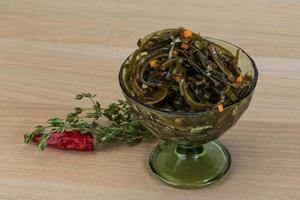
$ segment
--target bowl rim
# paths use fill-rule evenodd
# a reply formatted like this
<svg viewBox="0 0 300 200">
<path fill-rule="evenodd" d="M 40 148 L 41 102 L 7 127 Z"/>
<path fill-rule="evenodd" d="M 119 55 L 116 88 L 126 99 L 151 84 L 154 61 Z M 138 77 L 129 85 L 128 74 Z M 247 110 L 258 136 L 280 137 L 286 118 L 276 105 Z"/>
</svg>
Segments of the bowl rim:
<svg viewBox="0 0 300 200">
<path fill-rule="evenodd" d="M 120 86 L 124 95 L 134 101 L 134 102 L 157 112 L 157 111 L 168 114 L 181 115 L 197 115 L 205 113 L 216 112 L 216 109 L 205 110 L 201 111 L 186 111 L 188 112 L 170 110 L 166 110 L 146 104 L 140 101 L 139 99 L 132 97 L 126 89 L 122 76 L 124 70 L 123 70 L 125 62 L 128 60 L 131 55 L 129 55 L 121 65 L 118 75 L 119 83 Z M 259 74 L 258 71 L 257 67 L 254 61 L 250 55 L 241 48 L 240 47 L 236 45 L 221 39 L 210 37 L 204 36 L 204 38 L 212 39 L 214 40 L 218 40 L 222 42 L 224 42 L 233 46 L 240 49 L 249 59 L 250 60 L 253 67 L 254 73 L 254 77 L 252 86 L 248 93 L 243 97 L 225 106 L 224 105 L 224 110 L 229 109 L 229 108 L 234 106 L 251 95 L 256 87 Z"/>
</svg>

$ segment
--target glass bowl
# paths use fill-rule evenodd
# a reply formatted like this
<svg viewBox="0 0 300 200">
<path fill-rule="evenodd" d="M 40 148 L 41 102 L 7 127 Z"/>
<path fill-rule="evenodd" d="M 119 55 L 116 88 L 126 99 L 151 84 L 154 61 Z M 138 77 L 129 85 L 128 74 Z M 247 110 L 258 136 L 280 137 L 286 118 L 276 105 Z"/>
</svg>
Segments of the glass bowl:
<svg viewBox="0 0 300 200">
<path fill-rule="evenodd" d="M 256 84 L 258 77 L 258 72 L 254 61 L 246 52 L 241 49 L 238 64 L 241 69 L 241 75 L 249 75 L 253 78 L 246 95 L 229 105 L 225 106 L 223 112 L 218 112 L 217 109 L 205 111 L 184 112 L 168 111 L 145 104 L 131 95 L 124 81 L 124 76 L 126 72 L 124 65 L 130 56 L 125 60 L 121 67 L 119 74 L 119 82 L 123 93 L 129 104 L 138 115 L 146 128 L 163 141 L 155 147 L 150 156 L 149 162 L 151 170 L 159 179 L 168 184 L 176 187 L 187 188 L 201 187 L 210 184 L 223 177 L 229 170 L 231 163 L 231 159 L 229 151 L 216 139 L 226 132 L 231 126 L 235 124 L 248 107 L 250 103 Z M 222 40 L 205 37 L 209 40 L 220 45 L 235 54 L 239 47 Z"/>
</svg>

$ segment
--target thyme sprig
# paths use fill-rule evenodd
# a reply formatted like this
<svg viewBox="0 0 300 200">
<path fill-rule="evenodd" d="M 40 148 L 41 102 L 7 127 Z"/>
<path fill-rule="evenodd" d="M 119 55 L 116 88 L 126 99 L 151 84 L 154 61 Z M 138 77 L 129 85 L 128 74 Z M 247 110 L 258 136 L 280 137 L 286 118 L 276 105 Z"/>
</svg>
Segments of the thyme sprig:
<svg viewBox="0 0 300 200">
<path fill-rule="evenodd" d="M 152 134 L 142 125 L 137 115 L 135 114 L 126 101 L 120 100 L 116 103 L 109 104 L 107 108 L 102 108 L 99 102 L 94 100 L 95 95 L 88 93 L 82 93 L 75 96 L 75 100 L 89 99 L 93 106 L 89 108 L 75 107 L 73 111 L 68 114 L 65 119 L 57 118 L 49 119 L 46 126 L 37 125 L 33 131 L 25 135 L 25 138 L 24 142 L 28 144 L 32 142 L 35 135 L 41 135 L 42 137 L 37 147 L 42 151 L 47 146 L 47 142 L 51 137 L 52 133 L 62 133 L 66 131 L 78 131 L 82 134 L 92 134 L 94 139 L 94 148 L 98 144 L 113 142 L 122 142 L 130 144 L 135 144 L 151 138 Z M 111 122 L 107 124 L 100 123 L 99 118 L 106 118 Z"/>
</svg>

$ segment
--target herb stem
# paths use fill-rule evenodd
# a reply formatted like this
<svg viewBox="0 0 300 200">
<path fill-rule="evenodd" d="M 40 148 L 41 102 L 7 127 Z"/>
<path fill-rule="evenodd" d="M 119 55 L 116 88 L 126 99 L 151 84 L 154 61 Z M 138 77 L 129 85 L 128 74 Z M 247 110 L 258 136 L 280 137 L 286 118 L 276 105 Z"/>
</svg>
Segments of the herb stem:
<svg viewBox="0 0 300 200">
<path fill-rule="evenodd" d="M 94 105 L 96 105 L 96 103 L 92 97 L 89 97 L 89 98 L 93 104 Z"/>
</svg>

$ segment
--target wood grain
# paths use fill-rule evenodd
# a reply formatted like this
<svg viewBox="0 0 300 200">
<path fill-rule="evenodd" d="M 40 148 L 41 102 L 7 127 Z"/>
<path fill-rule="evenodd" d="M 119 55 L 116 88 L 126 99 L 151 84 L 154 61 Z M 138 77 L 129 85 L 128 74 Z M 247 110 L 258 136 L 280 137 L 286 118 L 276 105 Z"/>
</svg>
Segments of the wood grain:
<svg viewBox="0 0 300 200">
<path fill-rule="evenodd" d="M 263 200 L 275 199 L 294 200 L 300 198 L 300 76 L 300 2 L 295 0 L 242 1 L 238 0 L 218 1 L 182 1 L 176 0 L 128 1 L 96 0 L 92 1 L 72 0 L 35 1 L 25 0 L 0 0 L 0 148 L 0 199 L 50 199 L 100 199 L 125 200 L 148 199 L 167 200 L 171 199 L 236 200 L 250 199 Z M 35 145 L 23 145 L 23 135 L 35 126 L 54 116 L 62 117 L 78 103 L 72 97 L 77 93 L 83 91 L 98 93 L 100 100 L 105 105 L 122 97 L 117 79 L 118 68 L 127 55 L 135 48 L 137 39 L 154 30 L 179 26 L 187 27 L 202 34 L 230 41 L 242 47 L 253 56 L 259 68 L 260 77 L 251 106 L 238 123 L 220 139 L 229 149 L 234 159 L 230 174 L 221 182 L 202 189 L 189 190 L 177 189 L 164 185 L 150 175 L 147 161 L 149 154 L 158 141 L 142 144 L 132 147 L 111 145 L 103 147 L 92 153 L 70 152 L 48 149 L 44 152 L 37 151 Z"/>
</svg>

